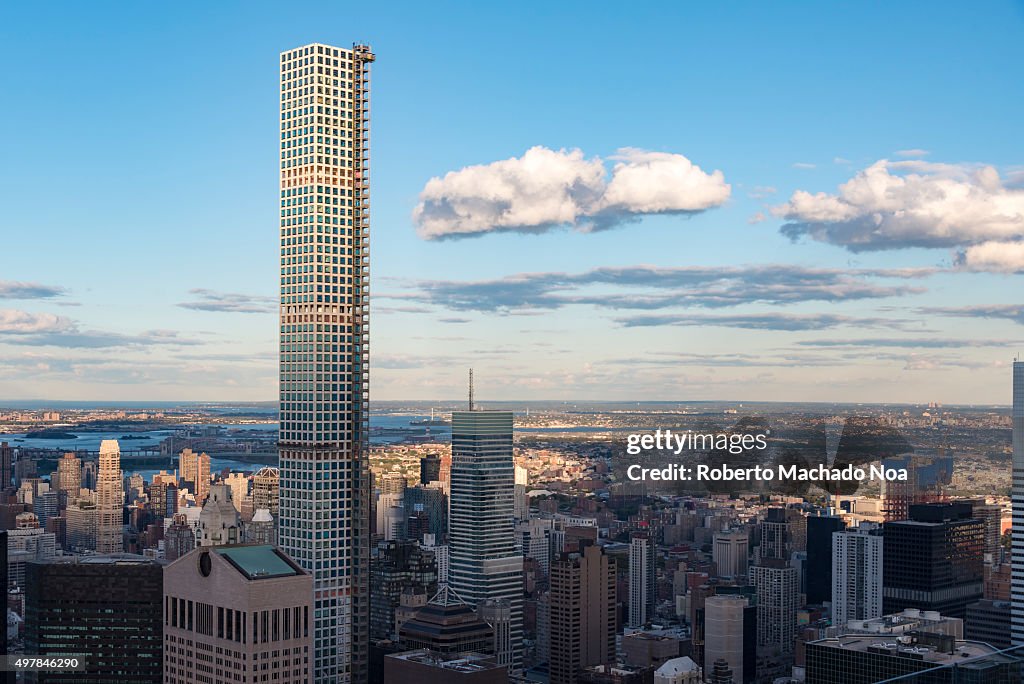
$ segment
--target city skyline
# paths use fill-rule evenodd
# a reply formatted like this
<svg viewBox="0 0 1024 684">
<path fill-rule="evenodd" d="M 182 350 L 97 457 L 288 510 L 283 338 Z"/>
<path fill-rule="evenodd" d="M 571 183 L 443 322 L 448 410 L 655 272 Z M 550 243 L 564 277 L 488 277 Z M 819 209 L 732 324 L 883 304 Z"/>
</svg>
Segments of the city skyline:
<svg viewBox="0 0 1024 684">
<path fill-rule="evenodd" d="M 1010 404 L 1007 368 L 1024 345 L 1024 313 L 1014 299 L 1023 266 L 1024 196 L 1020 146 L 1010 113 L 1020 105 L 1011 55 L 1023 13 L 1013 3 L 993 3 L 983 16 L 952 4 L 887 8 L 884 17 L 869 7 L 742 7 L 746 22 L 718 8 L 632 8 L 627 22 L 574 5 L 515 13 L 498 7 L 467 13 L 461 5 L 367 10 L 354 19 L 342 8 L 319 5 L 283 17 L 268 4 L 184 10 L 73 7 L 44 22 L 35 7 L 4 7 L 2 54 L 23 67 L 3 76 L 7 92 L 40 106 L 2 112 L 18 165 L 0 173 L 13 198 L 2 226 L 9 255 L 0 286 L 0 399 L 270 401 L 276 392 L 275 295 L 264 276 L 274 264 L 270 203 L 276 112 L 273 55 L 298 44 L 368 42 L 388 57 L 376 66 L 373 399 L 443 399 L 461 396 L 464 368 L 479 369 L 483 399 L 869 401 Z M 848 51 L 868 41 L 888 45 L 887 51 Z M 124 69 L 111 79 L 107 64 L 114 56 Z M 52 92 L 39 86 L 58 78 L 68 86 Z M 565 36 L 568 26 L 581 29 L 587 40 Z M 89 48 L 110 42 L 111 54 Z"/>
</svg>

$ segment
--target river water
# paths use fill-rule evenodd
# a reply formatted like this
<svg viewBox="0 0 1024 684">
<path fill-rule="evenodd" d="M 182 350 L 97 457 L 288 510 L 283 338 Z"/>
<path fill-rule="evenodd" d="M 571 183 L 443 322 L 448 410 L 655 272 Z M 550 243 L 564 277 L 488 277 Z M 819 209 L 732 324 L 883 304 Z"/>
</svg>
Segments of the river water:
<svg viewBox="0 0 1024 684">
<path fill-rule="evenodd" d="M 27 437 L 26 433 L 0 433 L 0 442 L 8 442 L 11 446 L 73 451 L 98 451 L 102 440 L 118 440 L 122 451 L 159 447 L 160 442 L 187 427 L 192 428 L 203 427 L 202 423 L 171 429 L 131 432 L 123 428 L 104 432 L 81 431 L 70 429 L 52 428 L 56 432 L 66 432 L 74 437 L 52 439 Z M 373 414 L 370 418 L 371 433 L 370 442 L 375 445 L 401 442 L 408 437 L 424 438 L 427 432 L 423 426 L 411 426 L 411 422 L 429 419 L 429 415 L 403 414 Z M 266 465 L 277 466 L 277 458 L 269 455 L 265 463 L 234 460 L 211 455 L 211 471 L 216 473 L 226 468 L 237 471 L 254 471 Z M 279 427 L 276 423 L 217 424 L 227 429 L 247 431 L 238 438 L 252 438 L 254 432 L 265 433 L 265 439 L 272 439 Z M 450 438 L 450 428 L 446 426 L 431 426 L 429 432 L 432 437 L 446 441 Z M 140 473 L 148 482 L 161 468 L 126 471 L 126 474 Z"/>
</svg>

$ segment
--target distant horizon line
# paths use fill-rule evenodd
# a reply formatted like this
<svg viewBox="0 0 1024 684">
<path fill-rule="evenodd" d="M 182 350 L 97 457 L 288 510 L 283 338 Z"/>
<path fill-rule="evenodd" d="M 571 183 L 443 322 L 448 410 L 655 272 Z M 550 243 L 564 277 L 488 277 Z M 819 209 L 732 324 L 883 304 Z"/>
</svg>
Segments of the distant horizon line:
<svg viewBox="0 0 1024 684">
<path fill-rule="evenodd" d="M 826 401 L 705 399 L 670 399 L 666 400 L 608 399 L 486 399 L 475 401 L 480 404 L 635 404 L 716 404 L 747 405 L 795 405 L 874 406 L 921 406 L 927 408 L 932 403 L 942 407 L 995 408 L 1012 408 L 1012 402 L 1006 403 L 981 402 L 977 403 L 958 403 L 925 401 L 919 402 L 874 402 L 833 400 Z M 13 400 L 0 399 L 0 409 L 45 408 L 49 406 L 70 405 L 89 405 L 100 408 L 130 407 L 135 408 L 164 408 L 178 406 L 204 406 L 235 407 L 256 406 L 275 407 L 279 402 L 275 400 L 85 400 L 72 399 L 52 400 L 47 399 Z M 387 399 L 371 400 L 370 405 L 384 403 L 431 404 L 446 405 L 467 403 L 466 397 L 456 399 Z"/>
</svg>

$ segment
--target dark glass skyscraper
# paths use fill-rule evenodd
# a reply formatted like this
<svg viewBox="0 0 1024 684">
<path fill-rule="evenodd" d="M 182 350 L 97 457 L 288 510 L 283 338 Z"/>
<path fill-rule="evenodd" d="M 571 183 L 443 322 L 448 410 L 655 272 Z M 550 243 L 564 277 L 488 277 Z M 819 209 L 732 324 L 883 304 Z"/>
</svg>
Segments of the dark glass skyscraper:
<svg viewBox="0 0 1024 684">
<path fill-rule="evenodd" d="M 0 443 L 0 491 L 9 487 L 12 485 L 14 457 L 14 449 L 5 441 Z"/>
<path fill-rule="evenodd" d="M 806 577 L 806 603 L 813 605 L 819 605 L 831 600 L 832 588 L 832 533 L 845 529 L 846 523 L 839 517 L 812 516 L 807 518 L 807 554 Z"/>
<path fill-rule="evenodd" d="M 46 672 L 30 673 L 29 682 L 76 682 L 80 684 L 115 682 L 126 684 L 158 684 L 162 683 L 163 566 L 156 561 L 126 554 L 118 554 L 110 556 L 62 557 L 49 561 L 28 563 L 26 574 L 25 653 L 54 658 L 73 656 L 85 657 L 85 672 Z"/>
<path fill-rule="evenodd" d="M 369 264 L 369 64 L 375 60 L 369 46 L 355 45 L 351 50 L 313 43 L 280 55 L 280 485 L 280 546 L 314 577 L 314 680 L 318 683 L 364 682 L 367 676 L 369 640 L 369 510 L 368 430 Z"/>
<path fill-rule="evenodd" d="M 371 638 L 379 640 L 392 638 L 395 633 L 395 610 L 404 591 L 433 597 L 437 591 L 437 568 L 432 552 L 422 549 L 415 541 L 393 540 L 379 543 L 371 570 Z"/>
<path fill-rule="evenodd" d="M 513 414 L 509 411 L 471 411 L 452 412 L 452 449 L 449 546 L 450 552 L 449 583 L 462 599 L 476 606 L 489 599 L 507 600 L 511 609 L 511 627 L 508 642 L 495 647 L 498 663 L 520 666 L 523 619 L 523 558 L 515 551 L 514 532 L 514 505 Z"/>
<path fill-rule="evenodd" d="M 441 458 L 438 454 L 428 454 L 420 460 L 420 483 L 425 485 L 431 482 L 440 480 Z"/>
<path fill-rule="evenodd" d="M 971 504 L 921 504 L 909 506 L 910 520 L 888 522 L 884 523 L 883 584 L 883 614 L 888 615 L 910 608 L 940 612 L 943 616 L 964 618 L 967 605 L 983 597 L 983 576 L 984 522 L 971 516 Z"/>
</svg>

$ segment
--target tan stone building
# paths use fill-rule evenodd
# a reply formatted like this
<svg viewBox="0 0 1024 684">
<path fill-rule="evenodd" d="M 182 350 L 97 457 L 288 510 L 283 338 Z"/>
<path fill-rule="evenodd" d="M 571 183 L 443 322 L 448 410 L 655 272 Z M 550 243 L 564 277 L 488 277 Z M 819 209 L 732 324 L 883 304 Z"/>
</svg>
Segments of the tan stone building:
<svg viewBox="0 0 1024 684">
<path fill-rule="evenodd" d="M 98 476 L 96 489 L 97 503 L 96 552 L 103 554 L 119 553 L 123 551 L 123 518 L 124 496 L 120 463 L 120 450 L 117 440 L 103 440 L 100 447 Z"/>
<path fill-rule="evenodd" d="M 312 578 L 280 550 L 268 545 L 231 545 L 198 548 L 165 567 L 164 575 L 164 684 L 212 684 L 273 682 L 277 684 L 308 684 L 313 681 Z"/>
<path fill-rule="evenodd" d="M 58 477 L 56 485 L 56 489 L 64 492 L 68 498 L 78 497 L 82 483 L 82 461 L 72 452 L 63 454 L 63 458 L 58 461 Z"/>
<path fill-rule="evenodd" d="M 197 505 L 202 506 L 209 492 L 211 473 L 210 457 L 205 453 L 197 454 L 187 447 L 179 454 L 179 466 L 182 480 L 191 483 L 190 487 L 193 491 Z"/>
<path fill-rule="evenodd" d="M 582 552 L 565 552 L 551 563 L 550 582 L 549 635 L 550 679 L 552 684 L 575 684 L 581 670 L 588 666 L 606 664 L 615 660 L 616 606 L 616 583 L 615 566 L 597 545 L 585 544 Z"/>
</svg>

